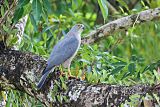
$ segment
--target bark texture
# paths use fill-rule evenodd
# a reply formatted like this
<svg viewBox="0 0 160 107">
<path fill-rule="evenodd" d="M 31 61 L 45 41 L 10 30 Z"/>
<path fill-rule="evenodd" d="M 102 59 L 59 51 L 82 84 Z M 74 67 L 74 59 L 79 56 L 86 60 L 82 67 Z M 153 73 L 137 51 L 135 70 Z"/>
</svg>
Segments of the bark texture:
<svg viewBox="0 0 160 107">
<path fill-rule="evenodd" d="M 63 102 L 56 101 L 51 97 L 50 93 L 52 92 L 54 80 L 59 80 L 59 71 L 57 70 L 51 74 L 47 80 L 46 85 L 41 90 L 37 90 L 36 88 L 36 84 L 38 81 L 41 75 L 41 73 L 44 69 L 46 65 L 46 61 L 42 58 L 36 55 L 31 54 L 13 50 L 1 50 L 0 53 L 0 90 L 6 90 L 10 88 L 22 91 L 32 96 L 41 101 L 44 105 L 49 106 L 54 106 L 79 107 L 83 107 L 104 106 L 102 107 L 111 106 L 117 106 L 123 103 L 127 100 L 129 101 L 129 99 L 130 95 L 137 94 L 143 96 L 147 93 L 154 93 L 152 92 L 160 93 L 160 85 L 152 86 L 143 85 L 129 86 L 121 86 L 102 84 L 98 84 L 94 85 L 86 83 L 85 81 L 81 81 L 73 79 L 68 80 L 66 81 L 67 87 L 66 91 L 60 87 L 59 86 L 58 90 L 55 95 L 55 98 L 59 95 L 65 96 L 68 100 L 67 102 L 63 100 L 61 101 Z"/>
</svg>

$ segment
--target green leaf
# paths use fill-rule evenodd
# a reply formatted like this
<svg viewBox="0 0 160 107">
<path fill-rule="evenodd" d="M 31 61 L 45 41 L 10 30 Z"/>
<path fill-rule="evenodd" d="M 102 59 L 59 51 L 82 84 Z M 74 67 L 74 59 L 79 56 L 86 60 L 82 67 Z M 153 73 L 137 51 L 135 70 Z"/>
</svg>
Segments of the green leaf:
<svg viewBox="0 0 160 107">
<path fill-rule="evenodd" d="M 129 10 L 128 5 L 126 4 L 124 0 L 117 0 L 118 2 L 128 10 Z"/>
<path fill-rule="evenodd" d="M 63 95 L 57 95 L 57 98 L 60 103 L 62 103 L 62 99 L 63 101 L 62 96 Z"/>
<path fill-rule="evenodd" d="M 2 26 L 4 31 L 8 32 L 9 30 L 7 26 L 3 25 Z"/>
<path fill-rule="evenodd" d="M 122 69 L 126 66 L 120 66 L 116 67 L 116 68 L 112 70 L 111 75 L 118 73 L 118 72 L 122 71 Z"/>
<path fill-rule="evenodd" d="M 122 61 L 119 61 L 114 63 L 110 64 L 113 66 L 126 66 L 127 64 L 127 63 Z"/>
<path fill-rule="evenodd" d="M 39 55 L 45 55 L 46 53 L 44 49 L 45 48 L 39 47 L 37 48 L 38 50 Z"/>
<path fill-rule="evenodd" d="M 48 26 L 43 29 L 42 32 L 43 33 L 49 30 L 53 27 L 55 26 L 53 24 L 52 26 Z"/>
<path fill-rule="evenodd" d="M 149 65 L 147 66 L 146 66 L 142 72 L 143 73 L 148 70 L 150 70 L 150 65 Z"/>
<path fill-rule="evenodd" d="M 145 7 L 146 6 L 143 0 L 141 0 L 141 4 Z"/>
<path fill-rule="evenodd" d="M 10 105 L 12 102 L 11 101 L 12 97 L 12 93 L 10 91 L 9 94 L 7 98 L 6 107 L 10 107 Z"/>
<path fill-rule="evenodd" d="M 32 7 L 30 6 L 32 6 L 31 3 L 26 4 L 28 5 L 23 6 L 24 9 L 23 16 L 25 16 L 31 12 Z"/>
<path fill-rule="evenodd" d="M 126 72 L 121 79 L 122 80 L 131 74 L 129 73 L 131 72 Z"/>
<path fill-rule="evenodd" d="M 66 90 L 67 89 L 67 85 L 64 83 L 62 83 L 62 88 Z"/>
<path fill-rule="evenodd" d="M 19 8 L 15 11 L 13 19 L 13 23 L 16 23 L 23 15 L 24 10 L 23 7 L 21 8 Z"/>
<path fill-rule="evenodd" d="M 18 39 L 15 35 L 10 41 L 11 46 L 12 45 L 16 43 Z"/>
<path fill-rule="evenodd" d="M 141 72 L 139 71 L 137 75 L 137 78 L 139 81 L 140 77 Z"/>
<path fill-rule="evenodd" d="M 157 81 L 160 81 L 160 74 L 155 70 L 153 70 L 154 76 L 155 76 Z"/>
<path fill-rule="evenodd" d="M 133 74 L 136 70 L 136 67 L 134 63 L 130 63 L 128 67 L 128 71 Z"/>
<path fill-rule="evenodd" d="M 53 12 L 51 10 L 51 3 L 47 0 L 43 0 L 43 4 L 47 12 L 49 13 Z"/>
<path fill-rule="evenodd" d="M 8 0 L 5 0 L 5 5 L 9 10 L 9 7 Z"/>
<path fill-rule="evenodd" d="M 30 0 L 19 0 L 18 3 L 18 8 L 20 8 L 24 6 L 30 2 Z"/>
<path fill-rule="evenodd" d="M 1 12 L 2 18 L 4 15 L 4 8 L 2 4 L 1 6 Z"/>
<path fill-rule="evenodd" d="M 38 32 L 38 27 L 34 18 L 32 14 L 30 14 L 30 19 L 36 33 L 37 30 Z"/>
<path fill-rule="evenodd" d="M 80 6 L 82 4 L 82 0 L 72 0 L 72 7 L 73 11 L 77 10 Z"/>
<path fill-rule="evenodd" d="M 143 73 L 149 70 L 149 71 L 153 71 L 155 68 L 156 63 L 153 63 L 145 67 L 143 71 L 141 72 Z"/>
<path fill-rule="evenodd" d="M 43 40 L 46 41 L 47 41 L 47 34 L 45 32 L 42 36 Z"/>
<path fill-rule="evenodd" d="M 42 8 L 41 4 L 39 0 L 33 0 L 32 5 L 32 14 L 36 22 L 36 24 L 37 24 L 41 17 L 42 9 Z"/>
<path fill-rule="evenodd" d="M 153 95 L 156 100 L 158 104 L 159 106 L 160 104 L 160 98 L 157 94 L 153 94 Z"/>
<path fill-rule="evenodd" d="M 106 4 L 106 0 L 98 0 L 98 3 L 100 7 L 104 20 L 104 23 L 107 18 L 108 14 L 108 9 Z"/>
</svg>

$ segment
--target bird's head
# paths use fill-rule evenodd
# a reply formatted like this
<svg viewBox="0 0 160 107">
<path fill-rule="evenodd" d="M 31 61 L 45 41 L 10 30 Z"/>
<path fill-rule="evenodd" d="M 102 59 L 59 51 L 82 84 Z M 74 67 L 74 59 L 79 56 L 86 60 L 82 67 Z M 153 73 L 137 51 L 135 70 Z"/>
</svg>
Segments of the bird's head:
<svg viewBox="0 0 160 107">
<path fill-rule="evenodd" d="M 74 25 L 71 29 L 71 31 L 80 33 L 81 34 L 84 29 L 84 25 L 82 24 L 78 24 Z"/>
</svg>

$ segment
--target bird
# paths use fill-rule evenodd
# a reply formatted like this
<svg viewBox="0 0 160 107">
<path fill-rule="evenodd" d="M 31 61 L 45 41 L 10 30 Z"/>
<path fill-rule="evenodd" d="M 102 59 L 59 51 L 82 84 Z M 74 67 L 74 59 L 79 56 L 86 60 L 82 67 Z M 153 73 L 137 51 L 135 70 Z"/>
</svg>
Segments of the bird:
<svg viewBox="0 0 160 107">
<path fill-rule="evenodd" d="M 60 66 L 61 64 L 64 68 L 68 68 L 68 75 L 71 76 L 70 68 L 71 62 L 75 56 L 76 55 L 81 43 L 81 33 L 82 33 L 84 29 L 84 25 L 82 24 L 77 24 L 73 26 L 69 32 L 65 35 L 63 39 L 58 42 L 53 48 L 51 53 L 50 56 L 47 61 L 47 65 L 43 72 L 42 73 L 41 79 L 40 80 L 37 86 L 38 89 L 41 89 L 43 86 L 47 77 L 51 71 L 53 71 L 56 66 Z"/>
</svg>

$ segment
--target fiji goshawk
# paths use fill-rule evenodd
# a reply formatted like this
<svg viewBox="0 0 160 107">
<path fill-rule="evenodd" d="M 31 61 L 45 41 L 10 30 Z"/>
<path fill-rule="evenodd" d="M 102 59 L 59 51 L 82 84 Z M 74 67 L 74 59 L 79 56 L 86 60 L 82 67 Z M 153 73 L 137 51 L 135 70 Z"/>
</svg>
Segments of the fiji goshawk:
<svg viewBox="0 0 160 107">
<path fill-rule="evenodd" d="M 81 34 L 84 29 L 84 25 L 82 24 L 77 24 L 75 25 L 71 28 L 71 29 L 65 36 L 65 37 L 56 44 L 53 49 L 48 60 L 47 61 L 47 66 L 43 72 L 42 71 L 42 76 L 37 86 L 38 89 L 40 89 L 43 85 L 47 77 L 51 70 L 52 70 L 56 67 L 54 66 L 58 66 L 62 64 L 65 68 L 69 68 L 68 69 L 69 76 L 71 76 L 70 69 L 70 65 L 72 60 L 75 56 L 80 46 L 81 42 Z"/>
</svg>

